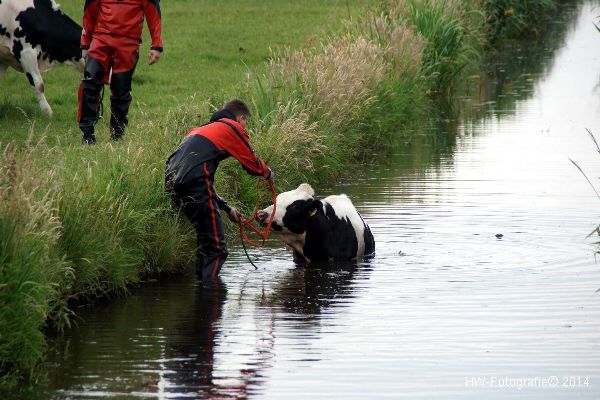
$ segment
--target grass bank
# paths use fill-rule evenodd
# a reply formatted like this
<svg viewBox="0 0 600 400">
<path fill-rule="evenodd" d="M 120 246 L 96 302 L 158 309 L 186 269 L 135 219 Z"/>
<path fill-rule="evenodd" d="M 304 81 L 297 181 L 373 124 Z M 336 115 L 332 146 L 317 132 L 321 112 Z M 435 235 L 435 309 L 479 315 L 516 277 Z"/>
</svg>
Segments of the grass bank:
<svg viewBox="0 0 600 400">
<path fill-rule="evenodd" d="M 74 301 L 89 301 L 102 294 L 118 295 L 146 276 L 184 271 L 193 257 L 191 229 L 172 210 L 162 188 L 164 160 L 191 126 L 205 122 L 213 106 L 236 94 L 251 102 L 255 112 L 250 131 L 257 152 L 274 170 L 280 190 L 304 181 L 318 184 L 341 175 L 355 165 L 370 159 L 374 151 L 383 152 L 398 131 L 427 114 L 431 96 L 452 95 L 454 80 L 479 58 L 490 37 L 490 20 L 497 4 L 483 1 L 408 0 L 369 2 L 369 12 L 362 12 L 365 1 L 230 1 L 221 2 L 183 0 L 163 3 L 166 50 L 163 60 L 155 67 L 140 66 L 135 78 L 131 123 L 124 141 L 110 144 L 105 120 L 99 124 L 99 144 L 91 148 L 81 146 L 75 125 L 77 73 L 61 68 L 46 75 L 49 101 L 57 116 L 50 121 L 42 116 L 23 76 L 11 73 L 1 85 L 13 89 L 0 97 L 1 142 L 0 171 L 0 365 L 5 385 L 20 376 L 32 376 L 46 346 L 42 330 L 45 326 L 65 327 L 71 319 L 70 305 Z M 253 204 L 254 182 L 233 162 L 224 162 L 218 178 L 220 194 L 241 206 Z M 81 12 L 73 0 L 62 5 L 76 20 Z"/>
</svg>

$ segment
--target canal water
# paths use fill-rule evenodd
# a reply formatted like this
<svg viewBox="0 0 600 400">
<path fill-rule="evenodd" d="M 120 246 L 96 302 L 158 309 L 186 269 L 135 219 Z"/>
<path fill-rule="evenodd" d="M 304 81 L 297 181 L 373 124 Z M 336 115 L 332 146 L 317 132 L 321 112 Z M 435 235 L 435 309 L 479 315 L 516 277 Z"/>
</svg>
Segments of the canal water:
<svg viewBox="0 0 600 400">
<path fill-rule="evenodd" d="M 586 128 L 600 137 L 600 34 L 592 24 L 600 13 L 596 1 L 571 4 L 547 35 L 529 44 L 507 44 L 502 52 L 487 60 L 485 72 L 467 79 L 468 94 L 410 135 L 402 134 L 389 162 L 368 165 L 365 177 L 318 190 L 318 195 L 347 192 L 370 225 L 377 242 L 377 257 L 358 266 L 309 269 L 293 265 L 291 254 L 275 239 L 267 250 L 251 250 L 260 268 L 254 271 L 240 248 L 234 248 L 219 281 L 205 288 L 189 276 L 145 285 L 129 297 L 78 311 L 78 325 L 54 342 L 46 363 L 49 377 L 27 396 L 33 399 L 134 398 L 331 399 L 549 399 L 600 399 L 600 265 L 596 260 L 598 235 L 588 236 L 600 222 L 600 199 L 570 159 L 576 162 L 600 191 L 600 156 Z"/>
</svg>

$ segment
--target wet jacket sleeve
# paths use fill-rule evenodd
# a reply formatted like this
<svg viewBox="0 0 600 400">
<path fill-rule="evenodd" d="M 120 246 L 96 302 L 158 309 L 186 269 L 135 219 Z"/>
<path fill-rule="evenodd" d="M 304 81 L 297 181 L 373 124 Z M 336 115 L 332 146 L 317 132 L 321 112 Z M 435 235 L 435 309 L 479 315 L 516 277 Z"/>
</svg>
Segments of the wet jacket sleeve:
<svg viewBox="0 0 600 400">
<path fill-rule="evenodd" d="M 151 49 L 162 52 L 163 50 L 162 34 L 161 33 L 162 28 L 161 17 L 160 4 L 159 0 L 144 0 L 144 11 L 150 33 L 152 42 Z"/>
<path fill-rule="evenodd" d="M 271 170 L 267 167 L 266 163 L 257 157 L 251 144 L 238 135 L 238 139 L 244 144 L 235 147 L 235 151 L 231 153 L 241 164 L 244 169 L 251 175 L 265 178 L 269 178 L 271 174 Z"/>
<path fill-rule="evenodd" d="M 265 162 L 255 156 L 254 153 L 248 152 L 251 154 L 246 157 L 235 157 L 241 162 L 242 166 L 250 175 L 262 177 L 266 179 L 270 178 L 271 174 L 271 170 L 267 166 Z"/>
<path fill-rule="evenodd" d="M 81 38 L 80 45 L 82 49 L 88 49 L 92 40 L 92 35 L 94 31 L 99 11 L 99 4 L 101 0 L 86 0 L 84 5 L 83 26 L 82 34 Z"/>
<path fill-rule="evenodd" d="M 248 139 L 243 137 L 237 129 L 229 123 L 224 122 L 231 127 L 237 138 L 229 145 L 227 149 L 230 154 L 240 162 L 242 166 L 250 175 L 263 177 L 264 179 L 271 177 L 271 170 L 267 167 L 266 163 L 257 157 L 253 148 Z"/>
</svg>

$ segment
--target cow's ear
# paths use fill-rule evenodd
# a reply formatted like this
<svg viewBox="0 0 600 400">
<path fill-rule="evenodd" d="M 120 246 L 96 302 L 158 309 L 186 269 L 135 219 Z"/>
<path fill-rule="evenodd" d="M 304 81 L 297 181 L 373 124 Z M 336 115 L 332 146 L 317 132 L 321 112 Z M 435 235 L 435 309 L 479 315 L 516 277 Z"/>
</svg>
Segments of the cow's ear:
<svg viewBox="0 0 600 400">
<path fill-rule="evenodd" d="M 317 214 L 319 209 L 322 208 L 322 204 L 320 200 L 316 199 L 312 199 L 307 201 L 307 208 L 309 216 L 310 217 L 314 216 Z"/>
<path fill-rule="evenodd" d="M 314 197 L 314 195 L 315 193 L 313 188 L 307 183 L 302 183 L 296 190 L 303 193 L 310 197 Z"/>
</svg>

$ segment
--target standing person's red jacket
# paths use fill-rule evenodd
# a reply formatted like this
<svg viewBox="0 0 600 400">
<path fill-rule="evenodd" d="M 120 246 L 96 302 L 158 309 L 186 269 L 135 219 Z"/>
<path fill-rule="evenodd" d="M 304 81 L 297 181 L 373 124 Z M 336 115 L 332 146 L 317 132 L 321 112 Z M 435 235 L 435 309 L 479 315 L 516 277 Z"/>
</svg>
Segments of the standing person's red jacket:
<svg viewBox="0 0 600 400">
<path fill-rule="evenodd" d="M 99 36 L 104 39 L 124 37 L 136 40 L 141 42 L 144 18 L 146 17 L 152 40 L 151 49 L 161 51 L 163 46 L 161 35 L 161 17 L 159 0 L 86 0 L 84 11 L 81 45 L 82 49 L 88 49 L 93 38 Z"/>
</svg>

